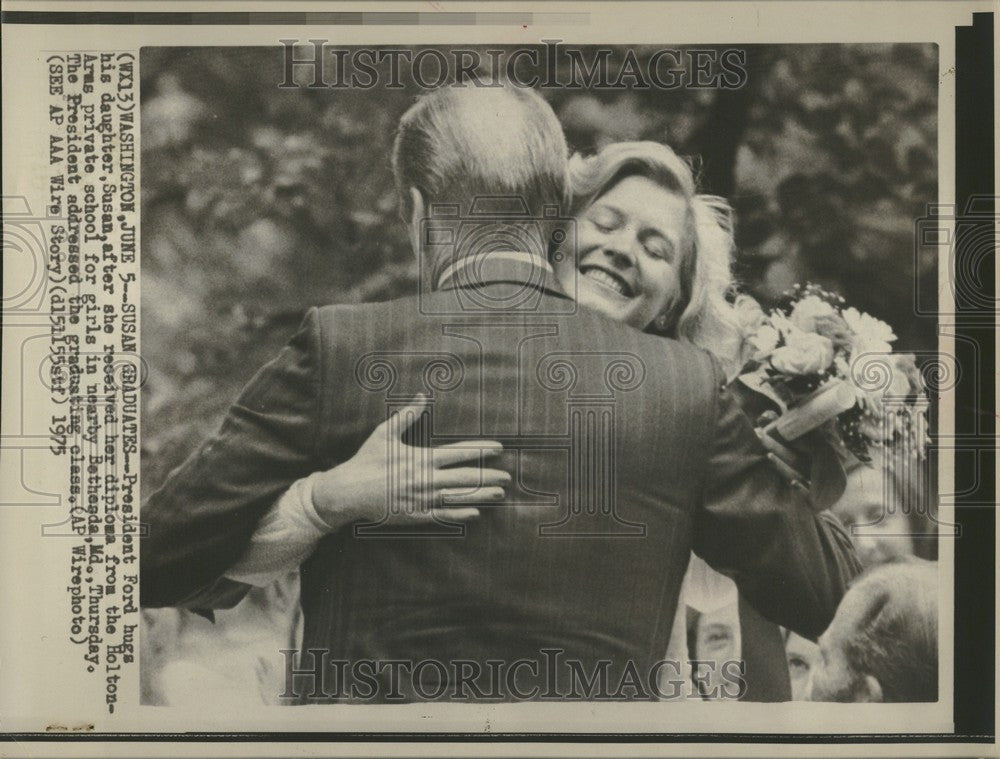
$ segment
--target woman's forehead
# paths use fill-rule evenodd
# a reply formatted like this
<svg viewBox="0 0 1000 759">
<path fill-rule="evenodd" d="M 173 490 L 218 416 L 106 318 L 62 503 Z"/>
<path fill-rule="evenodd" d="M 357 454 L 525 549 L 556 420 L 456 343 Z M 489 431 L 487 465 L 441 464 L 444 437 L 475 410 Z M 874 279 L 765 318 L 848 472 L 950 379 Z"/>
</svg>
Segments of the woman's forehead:
<svg viewBox="0 0 1000 759">
<path fill-rule="evenodd" d="M 688 204 L 682 195 L 645 176 L 634 175 L 625 177 L 610 187 L 594 201 L 594 205 L 608 206 L 626 213 L 631 217 L 653 226 L 671 227 L 678 223 L 683 223 L 687 213 Z"/>
</svg>

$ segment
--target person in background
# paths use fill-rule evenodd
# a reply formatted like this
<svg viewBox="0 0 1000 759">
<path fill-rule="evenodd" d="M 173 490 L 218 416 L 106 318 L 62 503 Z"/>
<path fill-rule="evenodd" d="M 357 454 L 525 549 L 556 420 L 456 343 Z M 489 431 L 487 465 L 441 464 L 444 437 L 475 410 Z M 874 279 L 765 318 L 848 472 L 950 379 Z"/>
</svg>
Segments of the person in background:
<svg viewBox="0 0 1000 759">
<path fill-rule="evenodd" d="M 671 637 L 666 658 L 672 660 L 688 660 L 689 697 L 711 700 L 737 700 L 757 702 L 778 702 L 791 700 L 792 696 L 781 628 L 754 609 L 729 578 L 711 570 L 699 557 L 693 556 L 689 566 L 682 592 L 686 617 L 686 633 L 682 641 L 676 631 Z"/>
<path fill-rule="evenodd" d="M 859 557 L 867 569 L 891 563 L 910 560 L 916 555 L 922 558 L 936 558 L 936 544 L 930 528 L 935 526 L 927 506 L 930 501 L 929 472 L 926 461 L 902 460 L 879 453 L 870 466 L 858 463 L 848 471 L 845 492 L 832 509 L 850 533 Z M 816 667 L 819 659 L 819 648 L 817 644 L 790 631 L 785 631 L 785 649 L 791 686 L 791 700 L 805 700 L 811 671 Z"/>
<path fill-rule="evenodd" d="M 816 701 L 856 702 L 935 702 L 938 698 L 938 603 L 936 563 L 914 558 L 910 560 L 876 567 L 865 574 L 851 588 L 839 606 L 833 621 L 819 641 L 820 657 L 810 673 L 809 700 Z"/>
<path fill-rule="evenodd" d="M 740 691 L 730 686 L 723 664 L 739 659 L 741 651 L 740 627 L 736 604 L 725 605 L 708 612 L 698 612 L 688 605 L 688 637 L 692 672 L 693 694 L 705 700 L 731 700 L 738 697 Z"/>
<path fill-rule="evenodd" d="M 914 554 L 911 524 L 907 515 L 898 507 L 901 482 L 891 472 L 878 465 L 871 467 L 860 463 L 848 472 L 847 483 L 844 493 L 832 509 L 850 533 L 859 557 L 866 568 L 906 558 Z"/>
<path fill-rule="evenodd" d="M 785 649 L 791 689 L 791 701 L 803 701 L 808 700 L 808 688 L 812 670 L 820 659 L 819 647 L 816 643 L 788 630 L 785 630 Z"/>
<path fill-rule="evenodd" d="M 936 492 L 930 478 L 931 468 L 926 460 L 896 457 L 889 453 L 877 453 L 870 465 L 858 463 L 848 471 L 847 482 L 843 495 L 831 509 L 851 535 L 858 557 L 866 568 L 906 559 L 915 555 L 927 559 L 936 559 L 936 540 L 937 524 L 933 518 L 931 493 Z"/>
</svg>

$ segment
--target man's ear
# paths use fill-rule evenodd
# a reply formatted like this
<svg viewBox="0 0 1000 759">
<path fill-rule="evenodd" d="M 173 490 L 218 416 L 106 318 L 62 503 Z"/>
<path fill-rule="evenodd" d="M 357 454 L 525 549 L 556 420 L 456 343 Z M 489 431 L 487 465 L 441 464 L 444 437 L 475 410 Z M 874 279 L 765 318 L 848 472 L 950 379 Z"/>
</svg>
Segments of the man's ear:
<svg viewBox="0 0 1000 759">
<path fill-rule="evenodd" d="M 874 677 L 870 675 L 866 675 L 860 682 L 860 688 L 855 702 L 876 703 L 880 703 L 884 700 L 881 686 L 878 680 Z"/>
<path fill-rule="evenodd" d="M 420 254 L 420 244 L 419 235 L 420 223 L 426 216 L 426 207 L 422 193 L 416 187 L 410 186 L 409 193 L 411 205 L 411 212 L 409 222 L 409 231 L 411 246 L 414 254 L 419 260 Z"/>
</svg>

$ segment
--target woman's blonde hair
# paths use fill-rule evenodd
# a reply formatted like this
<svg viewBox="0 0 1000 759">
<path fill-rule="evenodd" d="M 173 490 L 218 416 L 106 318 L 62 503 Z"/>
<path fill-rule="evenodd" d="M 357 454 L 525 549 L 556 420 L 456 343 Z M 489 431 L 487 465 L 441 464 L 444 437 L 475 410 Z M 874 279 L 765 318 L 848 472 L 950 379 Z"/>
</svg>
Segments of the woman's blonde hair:
<svg viewBox="0 0 1000 759">
<path fill-rule="evenodd" d="M 572 208 L 577 215 L 621 180 L 630 176 L 642 176 L 683 197 L 687 203 L 686 238 L 687 245 L 680 263 L 681 297 L 668 313 L 668 325 L 663 331 L 650 324 L 646 331 L 672 336 L 692 343 L 710 352 L 718 358 L 729 376 L 738 371 L 741 336 L 733 309 L 726 298 L 734 286 L 731 270 L 734 248 L 732 209 L 724 198 L 698 193 L 691 166 L 666 145 L 650 141 L 615 143 L 608 145 L 589 158 L 574 154 L 570 161 L 570 183 L 573 196 Z"/>
</svg>

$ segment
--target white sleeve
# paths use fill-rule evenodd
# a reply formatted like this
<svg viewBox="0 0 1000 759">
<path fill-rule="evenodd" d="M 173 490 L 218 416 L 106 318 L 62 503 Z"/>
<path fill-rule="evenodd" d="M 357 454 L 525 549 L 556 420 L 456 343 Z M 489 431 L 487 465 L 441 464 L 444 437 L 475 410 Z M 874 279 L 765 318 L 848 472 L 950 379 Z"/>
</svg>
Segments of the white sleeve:
<svg viewBox="0 0 1000 759">
<path fill-rule="evenodd" d="M 254 586 L 265 587 L 292 570 L 296 570 L 311 554 L 320 540 L 330 532 L 330 528 L 322 521 L 316 512 L 312 500 L 312 493 L 314 475 L 294 482 L 260 521 L 247 549 L 241 557 L 224 575 L 230 579 Z"/>
</svg>

